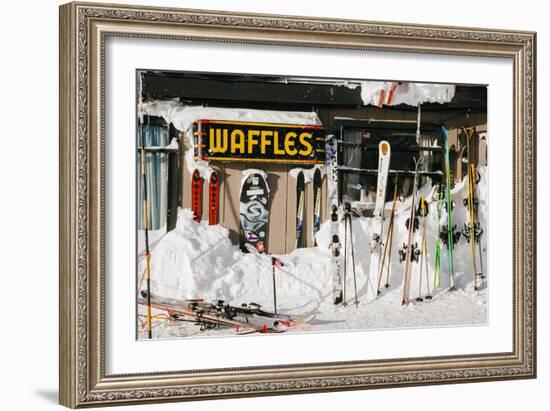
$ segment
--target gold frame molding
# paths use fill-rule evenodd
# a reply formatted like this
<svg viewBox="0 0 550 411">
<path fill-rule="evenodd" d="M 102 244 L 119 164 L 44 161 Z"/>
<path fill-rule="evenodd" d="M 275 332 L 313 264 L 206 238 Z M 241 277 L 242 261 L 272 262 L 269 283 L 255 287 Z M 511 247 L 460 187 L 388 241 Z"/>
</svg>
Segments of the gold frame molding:
<svg viewBox="0 0 550 411">
<path fill-rule="evenodd" d="M 529 378 L 536 377 L 536 91 L 536 33 L 528 32 L 311 18 L 301 17 L 83 3 L 70 3 L 60 7 L 60 340 L 60 403 L 71 408 L 176 400 L 191 400 L 434 384 Z M 513 352 L 476 355 L 347 362 L 123 375 L 106 375 L 104 364 L 104 184 L 104 43 L 111 36 L 172 39 L 349 49 L 496 57 L 512 60 L 514 73 L 513 249 L 514 259 Z"/>
</svg>

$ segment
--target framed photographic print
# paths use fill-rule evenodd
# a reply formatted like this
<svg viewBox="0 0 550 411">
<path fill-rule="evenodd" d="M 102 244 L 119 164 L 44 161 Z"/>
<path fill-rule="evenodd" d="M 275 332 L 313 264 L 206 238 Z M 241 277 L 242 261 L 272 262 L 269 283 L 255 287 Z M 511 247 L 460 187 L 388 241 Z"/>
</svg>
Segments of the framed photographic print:
<svg viewBox="0 0 550 411">
<path fill-rule="evenodd" d="M 536 377 L 535 211 L 535 33 L 158 8 L 70 2 L 60 7 L 60 324 L 60 403 L 69 407 L 403 386 Z"/>
</svg>

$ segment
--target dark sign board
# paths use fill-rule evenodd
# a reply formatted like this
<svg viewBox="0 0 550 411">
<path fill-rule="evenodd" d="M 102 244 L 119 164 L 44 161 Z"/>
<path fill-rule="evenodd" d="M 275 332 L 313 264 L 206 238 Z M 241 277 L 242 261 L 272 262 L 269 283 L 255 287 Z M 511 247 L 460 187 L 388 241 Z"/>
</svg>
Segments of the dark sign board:
<svg viewBox="0 0 550 411">
<path fill-rule="evenodd" d="M 236 161 L 282 163 L 307 164 L 325 164 L 325 129 L 320 126 L 315 126 L 227 121 L 215 120 L 199 120 L 194 123 L 195 158 L 210 161 Z"/>
</svg>

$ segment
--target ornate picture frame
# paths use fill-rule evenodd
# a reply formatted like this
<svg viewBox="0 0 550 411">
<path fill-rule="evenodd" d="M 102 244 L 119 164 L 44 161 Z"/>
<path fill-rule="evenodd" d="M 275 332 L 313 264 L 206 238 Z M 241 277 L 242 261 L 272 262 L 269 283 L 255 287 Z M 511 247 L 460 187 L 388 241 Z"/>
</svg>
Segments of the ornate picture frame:
<svg viewBox="0 0 550 411">
<path fill-rule="evenodd" d="M 70 408 L 151 402 L 206 399 L 452 383 L 536 378 L 536 33 L 529 32 L 310 18 L 86 3 L 75 2 L 60 6 L 60 369 L 60 403 Z M 105 368 L 105 314 L 106 272 L 105 189 L 106 180 L 105 161 L 105 41 L 113 37 L 186 41 L 191 40 L 272 46 L 324 48 L 435 55 L 487 57 L 504 59 L 513 63 L 513 223 L 513 274 L 512 351 L 481 354 L 311 363 L 182 371 L 108 375 Z"/>
</svg>

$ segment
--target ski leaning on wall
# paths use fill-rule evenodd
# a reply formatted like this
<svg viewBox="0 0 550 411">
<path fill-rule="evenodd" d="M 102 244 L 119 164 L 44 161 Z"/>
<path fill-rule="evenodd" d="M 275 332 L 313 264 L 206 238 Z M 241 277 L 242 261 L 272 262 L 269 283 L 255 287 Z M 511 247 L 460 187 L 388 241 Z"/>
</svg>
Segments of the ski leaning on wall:
<svg viewBox="0 0 550 411">
<path fill-rule="evenodd" d="M 443 211 L 444 204 L 443 200 L 444 196 L 444 186 L 442 182 L 439 182 L 435 190 L 436 212 L 436 218 L 438 230 L 437 230 L 435 242 L 435 249 L 434 272 L 434 281 L 433 288 L 434 290 L 440 288 L 441 260 L 441 251 L 444 244 L 440 235 L 441 231 Z"/>
<path fill-rule="evenodd" d="M 220 187 L 218 173 L 215 171 L 213 171 L 210 176 L 209 189 L 209 225 L 214 225 L 218 224 L 219 206 L 219 189 Z"/>
<path fill-rule="evenodd" d="M 420 233 L 420 263 L 418 274 L 418 288 L 416 301 L 421 303 L 424 299 L 431 300 L 432 298 L 430 290 L 430 284 L 427 249 L 427 217 L 429 212 L 429 208 L 428 204 L 425 200 L 424 196 L 421 195 L 419 207 L 417 211 L 419 221 Z M 426 286 L 426 293 L 423 298 L 422 288 L 423 280 L 425 280 Z"/>
<path fill-rule="evenodd" d="M 336 205 L 333 205 L 331 211 L 330 229 L 331 237 L 330 249 L 331 253 L 331 268 L 333 288 L 333 303 L 336 305 L 343 303 L 342 274 L 342 265 L 341 246 L 339 232 L 339 220 L 338 209 Z"/>
<path fill-rule="evenodd" d="M 305 179 L 304 174 L 301 170 L 297 175 L 296 184 L 296 227 L 295 248 L 302 248 L 305 246 L 304 231 L 304 220 L 305 198 Z"/>
<path fill-rule="evenodd" d="M 202 200 L 203 180 L 200 174 L 199 170 L 195 169 L 192 175 L 192 180 L 191 187 L 192 191 L 191 196 L 192 210 L 194 214 L 194 219 L 197 223 L 201 221 L 202 213 Z"/>
<path fill-rule="evenodd" d="M 445 195 L 447 218 L 447 225 L 442 228 L 442 240 L 446 243 L 447 249 L 448 265 L 450 280 L 450 291 L 455 291 L 455 285 L 454 258 L 453 253 L 455 241 L 456 243 L 459 237 L 456 237 L 455 233 L 456 225 L 454 227 L 452 220 L 453 203 L 451 193 L 451 185 L 450 152 L 449 141 L 447 131 L 443 126 L 442 130 L 445 146 L 445 175 L 446 179 L 445 190 Z M 458 236 L 460 236 L 460 232 L 457 232 Z"/>
<path fill-rule="evenodd" d="M 333 206 L 339 207 L 338 192 L 338 145 L 336 136 L 331 134 L 327 136 L 326 145 L 326 157 L 328 173 L 327 187 L 328 191 L 328 200 L 329 208 L 331 211 Z"/>
<path fill-rule="evenodd" d="M 320 169 L 316 168 L 314 172 L 313 181 L 313 213 L 314 211 L 313 220 L 313 236 L 314 246 L 317 246 L 316 235 L 320 229 L 321 223 L 321 201 L 322 181 L 322 177 Z"/>
<path fill-rule="evenodd" d="M 372 235 L 370 243 L 370 268 L 369 275 L 370 281 L 367 282 L 367 300 L 375 299 L 378 294 L 373 285 L 378 283 L 378 279 L 382 245 L 381 240 L 383 227 L 386 192 L 388 173 L 391 155 L 391 149 L 390 144 L 386 141 L 379 142 L 379 150 L 378 173 L 376 194 L 375 201 L 375 207 L 373 216 Z"/>
<path fill-rule="evenodd" d="M 471 157 L 471 140 L 477 134 L 474 128 L 463 128 L 463 132 L 465 133 L 467 140 L 466 150 L 468 186 L 468 194 L 467 198 L 463 200 L 464 206 L 466 207 L 467 221 L 464 225 L 464 229 L 462 230 L 462 234 L 470 245 L 471 254 L 472 258 L 474 286 L 476 290 L 481 288 L 483 281 L 483 272 L 481 248 L 481 236 L 483 231 L 478 219 L 478 199 L 476 195 L 476 188 L 478 180 L 478 175 Z M 480 249 L 476 253 L 476 243 Z"/>
<path fill-rule="evenodd" d="M 419 167 L 424 160 L 421 156 L 417 161 L 415 158 L 415 170 L 413 186 L 413 192 L 411 198 L 410 212 L 409 217 L 406 221 L 407 231 L 407 242 L 400 251 L 400 261 L 405 262 L 405 266 L 403 278 L 403 286 L 402 305 L 408 304 L 409 300 L 409 290 L 410 286 L 412 265 L 418 258 L 418 251 L 414 241 L 415 232 L 418 227 L 418 220 L 416 215 L 417 189 L 419 177 Z"/>
<path fill-rule="evenodd" d="M 241 188 L 240 199 L 240 245 L 243 252 L 250 252 L 252 249 L 262 253 L 266 251 L 267 244 L 267 234 L 269 213 L 267 208 L 269 193 L 267 182 L 262 174 L 256 173 L 250 173 L 246 178 Z"/>
<path fill-rule="evenodd" d="M 336 136 L 328 135 L 326 142 L 326 156 L 328 173 L 327 176 L 328 201 L 330 212 L 330 237 L 331 241 L 330 245 L 331 255 L 331 275 L 333 287 L 333 303 L 336 305 L 343 303 L 342 268 L 343 263 L 339 227 L 339 217 L 338 210 L 339 206 L 338 199 L 338 146 Z"/>
</svg>

